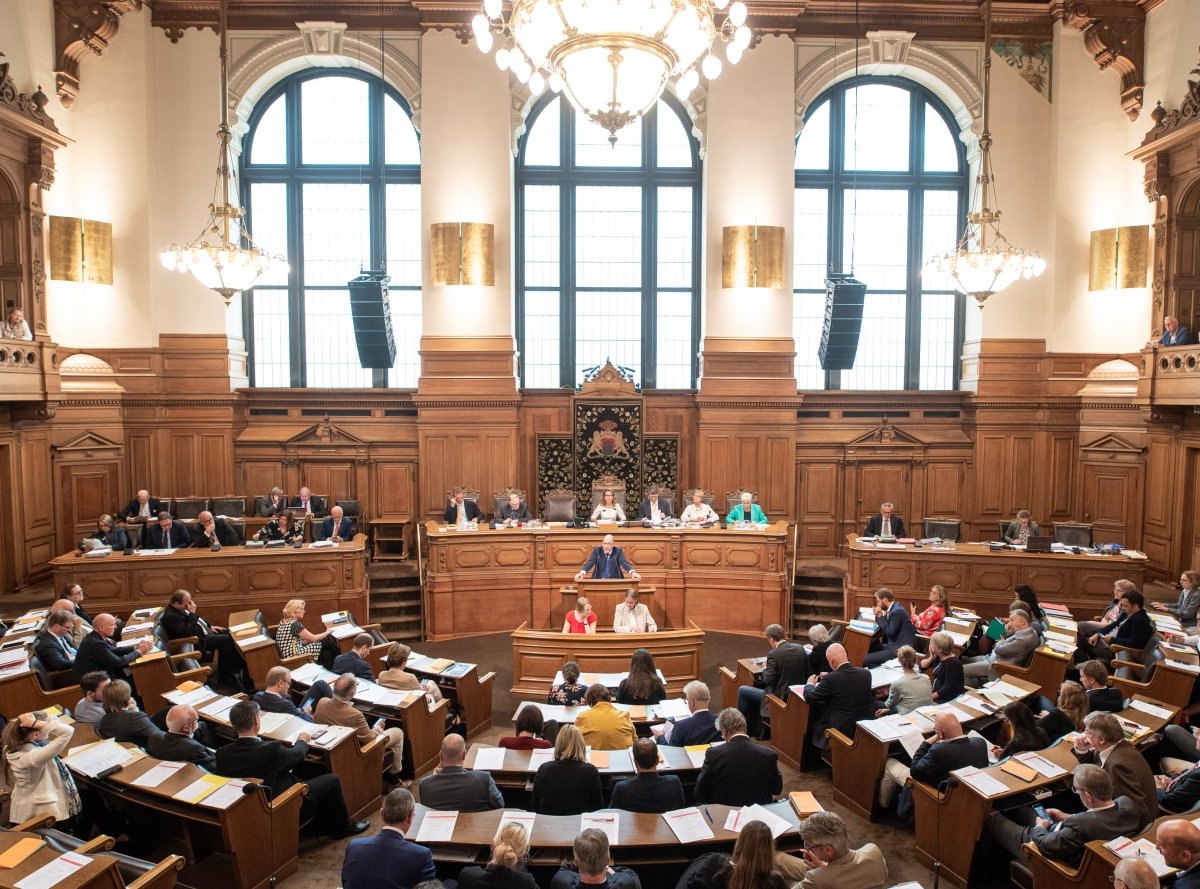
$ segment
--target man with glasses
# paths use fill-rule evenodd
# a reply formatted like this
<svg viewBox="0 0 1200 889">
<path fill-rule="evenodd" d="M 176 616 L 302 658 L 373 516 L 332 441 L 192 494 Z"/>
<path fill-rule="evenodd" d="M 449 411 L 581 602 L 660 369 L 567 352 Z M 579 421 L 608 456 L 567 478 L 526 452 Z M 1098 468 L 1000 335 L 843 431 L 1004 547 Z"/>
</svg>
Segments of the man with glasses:
<svg viewBox="0 0 1200 889">
<path fill-rule="evenodd" d="M 1181 818 L 1166 821 L 1158 828 L 1155 845 L 1167 864 L 1179 870 L 1174 885 L 1177 889 L 1197 889 L 1200 885 L 1200 830 L 1193 821 Z"/>
<path fill-rule="evenodd" d="M 1076 757 L 1082 762 L 1100 766 L 1111 778 L 1115 795 L 1129 797 L 1136 805 L 1142 819 L 1141 825 L 1149 824 L 1158 814 L 1157 789 L 1152 770 L 1140 752 L 1125 740 L 1123 730 L 1117 717 L 1109 712 L 1092 712 L 1084 719 L 1084 731 L 1076 738 L 1074 750 Z"/>
<path fill-rule="evenodd" d="M 1073 790 L 1083 804 L 1085 811 L 1073 815 L 1055 808 L 1044 809 L 1046 817 L 1038 816 L 1031 808 L 1023 807 L 1005 812 L 993 812 L 989 817 L 989 830 L 999 845 L 1015 858 L 1020 856 L 1022 843 L 1034 843 L 1047 858 L 1063 861 L 1070 868 L 1078 868 L 1082 861 L 1086 844 L 1093 840 L 1110 840 L 1123 835 L 1131 836 L 1139 831 L 1143 823 L 1141 815 L 1135 803 L 1126 796 L 1114 797 L 1112 780 L 1105 770 L 1095 765 L 1084 764 L 1076 767 L 1073 773 Z"/>
<path fill-rule="evenodd" d="M 804 887 L 816 889 L 871 889 L 888 885 L 887 865 L 881 851 L 873 842 L 856 849 L 850 849 L 845 821 L 833 812 L 817 812 L 800 822 L 799 831 L 804 842 L 803 859 L 803 872 L 796 876 Z M 789 872 L 789 880 L 794 874 Z"/>
</svg>

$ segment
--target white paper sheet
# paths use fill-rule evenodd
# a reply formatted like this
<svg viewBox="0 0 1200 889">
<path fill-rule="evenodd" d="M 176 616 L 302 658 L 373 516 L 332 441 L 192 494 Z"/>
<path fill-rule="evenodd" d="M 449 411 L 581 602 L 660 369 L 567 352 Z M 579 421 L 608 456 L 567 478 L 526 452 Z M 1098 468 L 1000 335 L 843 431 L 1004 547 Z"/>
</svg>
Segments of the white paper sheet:
<svg viewBox="0 0 1200 889">
<path fill-rule="evenodd" d="M 913 731 L 899 737 L 899 742 L 910 758 L 914 757 L 917 751 L 925 739 L 920 731 Z"/>
<path fill-rule="evenodd" d="M 1104 844 L 1116 854 L 1122 858 L 1135 858 L 1143 860 L 1153 868 L 1157 876 L 1161 878 L 1172 873 L 1176 870 L 1168 865 L 1158 851 L 1155 843 L 1145 837 L 1136 841 L 1124 836 L 1120 836 Z"/>
<path fill-rule="evenodd" d="M 230 697 L 222 697 L 198 709 L 200 713 L 207 716 L 218 719 L 227 720 L 229 710 L 238 702 L 238 699 Z"/>
<path fill-rule="evenodd" d="M 1067 770 L 1035 752 L 1027 752 L 1015 755 L 1015 759 L 1034 769 L 1046 778 L 1055 778 L 1066 774 Z"/>
<path fill-rule="evenodd" d="M 499 747 L 485 747 L 475 746 L 475 752 L 474 769 L 490 771 L 503 769 L 505 760 L 505 748 Z"/>
<path fill-rule="evenodd" d="M 993 749 L 993 744 L 981 735 L 976 730 L 971 730 L 967 735 L 968 738 L 977 738 L 984 742 L 987 751 L 989 764 L 994 764 L 998 762 L 998 757 Z"/>
<path fill-rule="evenodd" d="M 1164 719 L 1170 719 L 1174 712 L 1167 708 L 1157 706 L 1148 702 L 1135 699 L 1130 701 L 1130 706 L 1135 709 L 1139 710 L 1153 716 Z"/>
<path fill-rule="evenodd" d="M 536 818 L 536 813 L 518 810 L 507 810 L 502 813 L 500 824 L 497 832 L 507 824 L 511 823 L 521 825 L 525 830 L 527 839 L 531 837 Z"/>
<path fill-rule="evenodd" d="M 968 767 L 951 772 L 964 783 L 972 787 L 985 796 L 991 796 L 1008 792 L 1008 788 L 1002 783 L 986 773 L 974 767 Z"/>
<path fill-rule="evenodd" d="M 185 763 L 179 762 L 164 761 L 159 763 L 139 777 L 131 782 L 135 786 L 150 788 L 157 787 L 184 767 Z"/>
<path fill-rule="evenodd" d="M 167 549 L 144 549 L 136 550 L 136 554 L 144 556 L 164 556 L 173 554 L 177 551 L 174 547 Z"/>
<path fill-rule="evenodd" d="M 130 751 L 120 746 L 116 741 L 108 740 L 92 745 L 81 751 L 65 758 L 64 762 L 76 772 L 92 777 L 116 765 L 123 765 L 134 756 Z"/>
<path fill-rule="evenodd" d="M 620 817 L 618 811 L 599 811 L 581 814 L 581 825 L 580 830 L 591 828 L 601 830 L 607 835 L 610 846 L 618 845 Z"/>
<path fill-rule="evenodd" d="M 658 718 L 664 719 L 670 717 L 678 719 L 686 718 L 691 715 L 685 699 L 668 699 L 652 706 L 655 714 Z"/>
<path fill-rule="evenodd" d="M 714 835 L 711 824 L 706 816 L 696 806 L 663 813 L 663 817 L 680 843 L 684 844 L 706 839 L 712 839 Z"/>
<path fill-rule="evenodd" d="M 778 838 L 793 825 L 760 805 L 756 804 L 729 811 L 723 828 L 735 833 L 740 833 L 744 826 L 753 821 L 761 821 L 771 830 L 773 837 Z"/>
<path fill-rule="evenodd" d="M 47 889 L 72 876 L 91 863 L 92 859 L 85 855 L 72 852 L 66 852 L 53 861 L 36 870 L 15 884 L 16 889 Z"/>
<path fill-rule="evenodd" d="M 249 782 L 238 779 L 232 779 L 216 791 L 205 798 L 200 804 L 214 809 L 226 809 L 245 795 L 243 789 Z"/>
<path fill-rule="evenodd" d="M 163 697 L 177 705 L 194 705 L 202 701 L 209 700 L 217 694 L 205 685 L 185 693 L 177 689 L 164 693 Z"/>
<path fill-rule="evenodd" d="M 554 753 L 553 749 L 537 749 L 530 752 L 529 767 L 530 771 L 535 771 L 541 767 L 544 763 L 554 760 Z"/>
<path fill-rule="evenodd" d="M 435 842 L 448 842 L 452 840 L 458 815 L 457 811 L 446 812 L 442 811 L 427 810 L 422 820 L 420 828 L 415 839 L 416 843 Z"/>
<path fill-rule="evenodd" d="M 320 678 L 321 667 L 314 662 L 310 662 L 299 667 L 291 671 L 293 679 L 302 683 L 310 684 L 318 678 Z"/>
</svg>

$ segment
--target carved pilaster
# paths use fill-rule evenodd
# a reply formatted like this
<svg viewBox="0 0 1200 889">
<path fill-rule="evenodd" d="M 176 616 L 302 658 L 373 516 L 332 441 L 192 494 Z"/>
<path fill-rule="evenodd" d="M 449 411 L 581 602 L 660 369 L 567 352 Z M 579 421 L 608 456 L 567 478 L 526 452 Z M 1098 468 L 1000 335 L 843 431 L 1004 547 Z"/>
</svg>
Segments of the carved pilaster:
<svg viewBox="0 0 1200 889">
<path fill-rule="evenodd" d="M 1121 75 L 1121 104 L 1130 120 L 1137 120 L 1143 104 L 1146 11 L 1136 0 L 1055 0 L 1052 6 L 1053 13 L 1066 24 L 1082 32 L 1085 46 L 1102 70 L 1111 67 Z"/>
<path fill-rule="evenodd" d="M 143 0 L 54 0 L 54 16 L 56 55 L 56 91 L 64 107 L 69 107 L 78 96 L 80 87 L 79 64 L 88 52 L 101 56 L 118 30 L 120 17 L 127 12 L 143 8 Z"/>
</svg>

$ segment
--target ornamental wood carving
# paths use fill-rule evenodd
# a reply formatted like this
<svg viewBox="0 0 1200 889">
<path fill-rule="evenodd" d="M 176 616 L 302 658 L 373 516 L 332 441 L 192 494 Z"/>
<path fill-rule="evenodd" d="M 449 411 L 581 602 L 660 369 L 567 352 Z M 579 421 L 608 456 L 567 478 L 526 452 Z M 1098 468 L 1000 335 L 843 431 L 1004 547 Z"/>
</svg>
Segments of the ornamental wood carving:
<svg viewBox="0 0 1200 889">
<path fill-rule="evenodd" d="M 1146 8 L 1135 0 L 1054 0 L 1053 13 L 1066 24 L 1082 32 L 1086 47 L 1101 70 L 1111 67 L 1121 75 L 1121 105 L 1131 121 L 1137 119 L 1143 106 Z"/>
<path fill-rule="evenodd" d="M 142 9 L 145 0 L 54 0 L 54 19 L 56 54 L 55 72 L 57 93 L 64 107 L 69 107 L 78 96 L 80 87 L 79 70 L 80 62 L 89 52 L 99 56 L 106 50 L 118 31 L 120 18 L 124 13 Z"/>
</svg>

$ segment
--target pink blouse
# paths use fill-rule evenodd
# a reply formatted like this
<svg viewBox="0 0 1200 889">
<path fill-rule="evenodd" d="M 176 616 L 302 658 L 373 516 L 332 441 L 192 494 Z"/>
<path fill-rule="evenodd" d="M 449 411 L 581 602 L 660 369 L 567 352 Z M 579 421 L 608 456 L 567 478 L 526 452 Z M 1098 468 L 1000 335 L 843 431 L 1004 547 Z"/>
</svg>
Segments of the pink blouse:
<svg viewBox="0 0 1200 889">
<path fill-rule="evenodd" d="M 570 628 L 569 633 L 587 633 L 586 625 L 595 623 L 598 618 L 594 611 L 589 612 L 584 621 L 580 621 L 577 616 L 577 612 L 573 610 L 566 615 L 566 620 Z"/>
<path fill-rule="evenodd" d="M 946 614 L 945 608 L 939 604 L 935 604 L 913 617 L 913 623 L 917 631 L 925 636 L 930 636 L 939 630 Z"/>
</svg>

